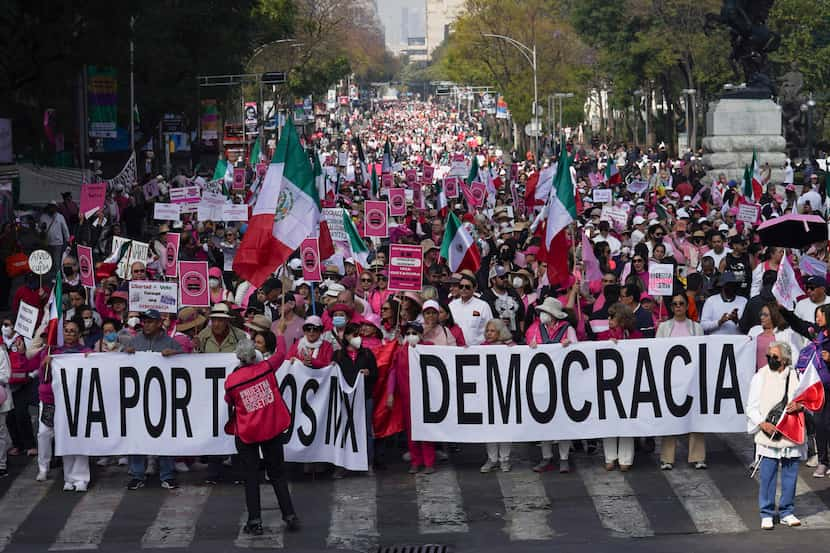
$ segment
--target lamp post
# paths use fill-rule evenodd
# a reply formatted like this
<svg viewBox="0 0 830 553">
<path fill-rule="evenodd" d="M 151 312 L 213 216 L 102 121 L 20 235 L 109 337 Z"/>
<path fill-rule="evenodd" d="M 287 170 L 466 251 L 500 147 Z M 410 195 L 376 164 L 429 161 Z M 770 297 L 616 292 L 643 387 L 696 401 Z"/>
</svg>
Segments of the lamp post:
<svg viewBox="0 0 830 553">
<path fill-rule="evenodd" d="M 537 115 L 538 109 L 538 94 L 537 71 L 537 65 L 536 46 L 535 41 L 532 48 L 510 37 L 498 34 L 484 33 L 481 36 L 492 38 L 498 38 L 506 41 L 518 49 L 532 67 L 533 75 L 534 96 L 532 108 L 532 127 L 537 135 L 539 128 Z M 538 153 L 538 136 L 533 136 L 534 148 L 534 158 Z"/>
<path fill-rule="evenodd" d="M 813 155 L 812 139 L 813 113 L 816 103 L 813 97 L 812 93 L 810 93 L 808 101 L 800 106 L 800 110 L 806 115 L 807 123 L 807 156 L 810 164 L 812 163 Z"/>
<path fill-rule="evenodd" d="M 686 88 L 681 91 L 686 97 L 686 124 L 687 146 L 690 151 L 694 151 L 695 143 L 691 129 L 690 122 L 691 118 L 690 117 L 694 104 L 694 97 L 696 93 L 696 89 L 690 88 Z"/>
</svg>

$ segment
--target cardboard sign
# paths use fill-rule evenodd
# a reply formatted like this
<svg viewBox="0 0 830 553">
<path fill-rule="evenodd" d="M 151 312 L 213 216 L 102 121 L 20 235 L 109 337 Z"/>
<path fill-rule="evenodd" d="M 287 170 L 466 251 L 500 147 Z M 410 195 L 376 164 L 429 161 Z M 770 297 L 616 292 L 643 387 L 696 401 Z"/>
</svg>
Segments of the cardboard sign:
<svg viewBox="0 0 830 553">
<path fill-rule="evenodd" d="M 320 264 L 320 259 L 318 238 L 306 238 L 301 244 L 299 250 L 303 273 L 303 279 L 308 282 L 318 282 L 322 281 L 322 270 Z"/>
<path fill-rule="evenodd" d="M 233 169 L 233 179 L 232 190 L 244 190 L 245 188 L 246 172 L 245 168 L 240 168 L 238 167 Z"/>
<path fill-rule="evenodd" d="M 349 240 L 348 236 L 346 233 L 344 223 L 344 208 L 323 208 L 321 211 L 322 218 L 326 220 L 332 240 L 336 242 L 345 242 Z"/>
<path fill-rule="evenodd" d="M 268 163 L 262 162 L 256 164 L 256 175 L 261 178 L 264 177 L 267 172 Z"/>
<path fill-rule="evenodd" d="M 168 232 L 164 259 L 162 261 L 162 267 L 166 277 L 178 277 L 178 259 L 180 240 L 181 235 L 178 233 L 172 233 Z"/>
<path fill-rule="evenodd" d="M 116 275 L 123 279 L 125 278 L 129 271 L 129 251 L 127 251 L 126 255 L 123 256 L 116 269 Z M 119 236 L 113 236 L 111 255 L 119 252 L 124 243 L 131 243 L 130 239 Z"/>
<path fill-rule="evenodd" d="M 423 181 L 427 181 L 431 184 L 433 181 L 435 168 L 430 165 L 423 165 Z"/>
<path fill-rule="evenodd" d="M 78 261 L 79 265 L 80 281 L 82 286 L 94 288 L 95 286 L 94 265 L 92 248 L 87 246 L 78 245 L 77 248 Z"/>
<path fill-rule="evenodd" d="M 154 203 L 154 219 L 164 221 L 176 221 L 180 220 L 181 204 L 173 203 Z"/>
<path fill-rule="evenodd" d="M 478 208 L 483 207 L 486 196 L 486 186 L 484 183 L 476 181 L 470 185 L 470 197 L 473 201 L 473 207 Z"/>
<path fill-rule="evenodd" d="M 181 306 L 208 307 L 210 303 L 208 280 L 208 263 L 205 261 L 179 261 L 179 290 L 181 301 Z"/>
<path fill-rule="evenodd" d="M 338 155 L 338 165 L 341 167 L 346 167 L 348 164 L 349 154 L 346 152 L 339 152 Z"/>
<path fill-rule="evenodd" d="M 38 308 L 30 305 L 23 301 L 20 301 L 17 316 L 14 327 L 15 332 L 29 339 L 33 338 L 36 330 L 39 312 Z"/>
<path fill-rule="evenodd" d="M 201 198 L 201 193 L 198 186 L 187 186 L 189 187 L 177 188 L 171 188 L 169 191 L 170 203 L 198 203 Z"/>
<path fill-rule="evenodd" d="M 375 237 L 384 238 L 388 236 L 388 204 L 384 201 L 366 201 L 364 204 L 364 225 L 366 237 Z"/>
<path fill-rule="evenodd" d="M 638 194 L 647 190 L 649 186 L 649 182 L 644 180 L 632 180 L 627 186 L 627 190 L 632 193 Z"/>
<path fill-rule="evenodd" d="M 422 289 L 423 267 L 423 252 L 420 245 L 391 244 L 389 252 L 389 278 L 388 289 L 395 291 L 413 291 L 418 292 Z"/>
<path fill-rule="evenodd" d="M 44 250 L 35 250 L 30 255 L 28 259 L 30 270 L 36 274 L 41 275 L 47 274 L 52 267 L 53 262 L 50 253 Z"/>
<path fill-rule="evenodd" d="M 760 207 L 755 204 L 742 203 L 736 207 L 738 207 L 738 212 L 735 220 L 750 224 L 755 224 L 758 220 Z"/>
<path fill-rule="evenodd" d="M 406 216 L 406 190 L 401 188 L 390 188 L 388 191 L 390 216 L 395 217 Z"/>
<path fill-rule="evenodd" d="M 409 169 L 405 171 L 405 180 L 408 187 L 414 187 L 417 181 L 417 170 L 413 169 Z"/>
<path fill-rule="evenodd" d="M 222 221 L 248 221 L 248 217 L 249 213 L 247 204 L 225 204 L 222 208 Z"/>
<path fill-rule="evenodd" d="M 674 272 L 674 267 L 670 264 L 651 264 L 649 267 L 649 279 L 648 294 L 653 297 L 662 296 L 670 296 L 673 294 Z"/>
<path fill-rule="evenodd" d="M 106 182 L 88 183 L 82 184 L 79 212 L 87 218 L 91 217 L 97 211 L 103 208 L 105 201 L 106 190 L 107 186 Z"/>
<path fill-rule="evenodd" d="M 592 199 L 593 197 L 593 203 L 608 203 L 612 202 L 612 189 L 607 189 L 597 188 L 593 190 Z"/>
<path fill-rule="evenodd" d="M 459 194 L 458 181 L 458 177 L 446 177 L 444 180 L 444 191 L 447 199 L 453 199 L 458 198 Z"/>
<path fill-rule="evenodd" d="M 178 310 L 177 287 L 176 283 L 170 282 L 165 282 L 143 280 L 139 281 L 131 281 L 129 284 L 129 311 L 143 312 L 149 309 L 154 309 L 161 312 L 172 313 L 176 314 Z"/>
<path fill-rule="evenodd" d="M 621 208 L 608 205 L 605 205 L 601 211 L 600 220 L 609 220 L 618 231 L 624 229 L 627 223 L 628 215 L 627 211 Z"/>
</svg>

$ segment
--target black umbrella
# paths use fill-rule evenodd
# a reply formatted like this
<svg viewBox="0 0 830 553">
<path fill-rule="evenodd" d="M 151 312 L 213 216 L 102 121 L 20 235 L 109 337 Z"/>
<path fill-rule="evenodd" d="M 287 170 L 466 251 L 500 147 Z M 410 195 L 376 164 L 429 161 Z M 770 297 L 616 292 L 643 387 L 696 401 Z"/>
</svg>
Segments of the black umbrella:
<svg viewBox="0 0 830 553">
<path fill-rule="evenodd" d="M 758 229 L 762 244 L 769 246 L 775 246 L 801 249 L 811 244 L 828 240 L 828 224 L 823 218 L 813 215 L 790 214 L 771 219 L 761 224 Z"/>
</svg>

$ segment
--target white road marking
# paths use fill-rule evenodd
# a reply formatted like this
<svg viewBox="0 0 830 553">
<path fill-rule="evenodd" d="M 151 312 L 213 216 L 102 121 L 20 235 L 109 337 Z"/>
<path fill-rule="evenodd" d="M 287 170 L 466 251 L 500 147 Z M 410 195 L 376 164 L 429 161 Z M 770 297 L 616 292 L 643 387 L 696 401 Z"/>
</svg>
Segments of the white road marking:
<svg viewBox="0 0 830 553">
<path fill-rule="evenodd" d="M 89 489 L 73 509 L 53 544 L 50 548 L 51 551 L 76 550 L 91 550 L 98 549 L 107 528 L 126 491 L 121 479 L 111 478 L 98 479 Z"/>
<path fill-rule="evenodd" d="M 683 505 L 699 532 L 710 534 L 719 533 L 737 533 L 749 530 L 730 503 L 725 499 L 710 476 L 704 471 L 683 466 L 669 471 L 662 471 L 676 495 Z"/>
<path fill-rule="evenodd" d="M 161 493 L 169 494 L 163 503 L 152 525 L 146 530 L 141 542 L 142 548 L 171 548 L 175 547 L 184 548 L 189 546 L 193 540 L 197 522 L 212 490 L 211 486 L 188 486 L 174 490 L 161 490 Z"/>
<path fill-rule="evenodd" d="M 233 545 L 240 548 L 269 549 L 284 548 L 284 525 L 282 517 L 273 488 L 270 484 L 260 484 L 261 511 L 262 523 L 264 532 L 262 536 L 255 536 L 246 533 L 242 530 L 248 519 L 247 509 L 240 517 L 240 531 Z"/>
<path fill-rule="evenodd" d="M 543 540 L 552 538 L 555 534 L 548 521 L 551 505 L 539 474 L 526 469 L 520 469 L 505 473 L 499 472 L 497 476 L 506 508 L 506 525 L 505 530 L 512 541 L 525 540 Z"/>
<path fill-rule="evenodd" d="M 584 458 L 576 458 L 578 473 L 582 479 L 593 502 L 598 516 L 603 526 L 622 537 L 643 537 L 655 535 L 649 521 L 633 490 L 627 482 L 623 474 L 617 470 L 613 471 L 605 471 L 601 464 Z"/>
<path fill-rule="evenodd" d="M 38 469 L 37 464 L 34 460 L 30 466 L 17 477 L 0 501 L 0 551 L 4 550 L 10 543 L 14 533 L 28 517 L 36 506 L 48 493 L 53 481 L 41 482 L 34 481 Z"/>
<path fill-rule="evenodd" d="M 469 529 L 466 520 L 460 486 L 455 470 L 448 466 L 442 466 L 430 475 L 418 474 L 415 478 L 415 482 L 419 519 L 419 533 L 424 534 L 451 533 L 467 533 Z"/>
<path fill-rule="evenodd" d="M 376 547 L 379 535 L 377 527 L 377 480 L 373 477 L 351 476 L 335 481 L 330 504 L 332 510 L 328 536 L 326 542 L 328 546 L 340 549 L 367 551 Z"/>
</svg>

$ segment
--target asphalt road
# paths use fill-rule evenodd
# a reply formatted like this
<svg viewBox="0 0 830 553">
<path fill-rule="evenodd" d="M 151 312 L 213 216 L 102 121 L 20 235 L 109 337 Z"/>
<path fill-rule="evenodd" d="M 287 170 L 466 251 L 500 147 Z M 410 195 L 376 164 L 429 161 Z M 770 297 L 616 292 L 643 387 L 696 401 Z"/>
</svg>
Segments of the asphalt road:
<svg viewBox="0 0 830 553">
<path fill-rule="evenodd" d="M 10 458 L 10 476 L 0 481 L 0 551 L 95 550 L 120 553 L 159 548 L 176 551 L 224 552 L 252 549 L 281 549 L 294 552 L 331 551 L 377 551 L 379 547 L 401 544 L 443 544 L 455 552 L 594 551 L 708 551 L 750 552 L 791 551 L 796 543 L 800 551 L 824 550 L 830 533 L 830 483 L 811 477 L 812 469 L 802 468 L 795 509 L 806 525 L 799 530 L 778 526 L 772 532 L 760 531 L 757 510 L 757 482 L 749 478 L 745 467 L 752 450 L 747 436 L 723 435 L 708 437 L 710 470 L 696 471 L 679 462 L 672 472 L 659 471 L 656 454 L 638 453 L 632 472 L 605 472 L 601 455 L 571 454 L 575 470 L 565 475 L 553 472 L 538 475 L 530 470 L 540 451 L 530 444 L 515 447 L 512 472 L 478 473 L 485 456 L 482 445 L 465 445 L 431 475 L 408 476 L 405 464 L 398 460 L 372 478 L 358 473 L 336 481 L 325 475 L 312 479 L 295 468 L 290 479 L 294 502 L 304 527 L 297 534 L 284 531 L 273 492 L 263 480 L 265 536 L 254 538 L 239 532 L 246 517 L 242 487 L 229 483 L 211 487 L 201 484 L 202 472 L 180 474 L 181 488 L 175 491 L 161 490 L 155 477 L 144 490 L 126 491 L 125 467 L 93 467 L 94 479 L 87 494 L 62 491 L 61 469 L 53 469 L 46 484 L 34 481 L 35 462 L 20 457 Z M 678 447 L 678 460 L 686 453 Z"/>
</svg>

